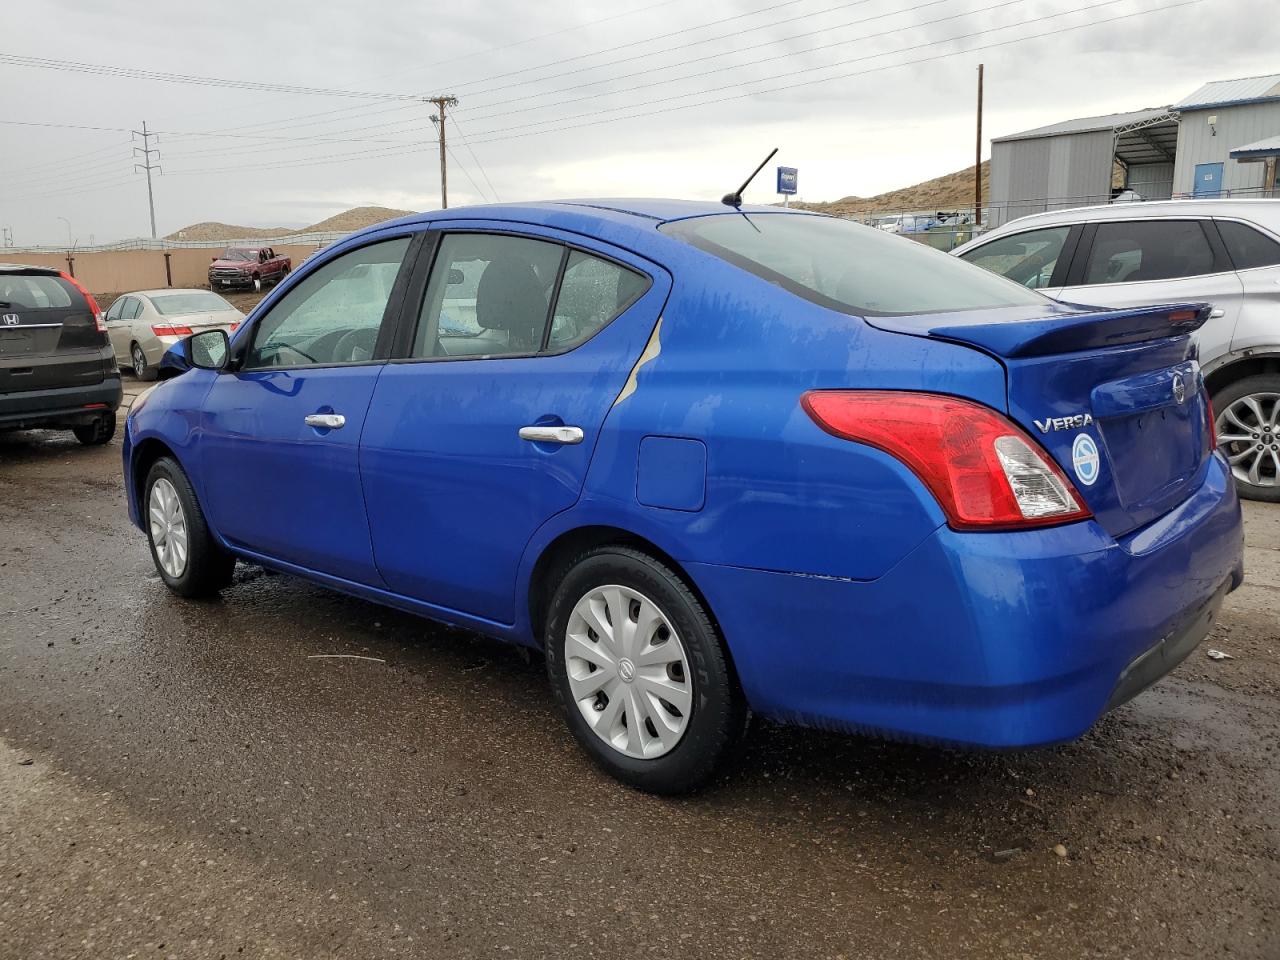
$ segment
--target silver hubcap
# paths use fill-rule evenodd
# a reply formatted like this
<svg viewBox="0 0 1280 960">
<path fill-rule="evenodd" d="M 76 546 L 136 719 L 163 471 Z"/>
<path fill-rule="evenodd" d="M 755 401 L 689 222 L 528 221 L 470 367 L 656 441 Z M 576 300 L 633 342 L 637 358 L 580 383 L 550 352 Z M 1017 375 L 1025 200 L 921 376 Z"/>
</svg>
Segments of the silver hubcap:
<svg viewBox="0 0 1280 960">
<path fill-rule="evenodd" d="M 133 354 L 133 362 L 135 375 L 141 377 L 145 374 L 146 366 L 145 356 L 139 348 L 135 348 Z"/>
<path fill-rule="evenodd" d="M 617 751 L 633 758 L 652 759 L 668 753 L 678 744 L 688 725 L 694 699 L 688 660 L 683 644 L 668 619 L 652 601 L 632 589 L 618 585 L 607 585 L 595 588 L 579 600 L 570 614 L 565 636 L 565 662 L 572 696 L 580 713 L 598 737 Z"/>
<path fill-rule="evenodd" d="M 149 521 L 151 538 L 159 564 L 164 572 L 171 578 L 178 578 L 184 573 L 188 558 L 188 535 L 185 517 L 180 500 L 172 483 L 166 478 L 160 477 L 152 486 L 149 498 Z"/>
<path fill-rule="evenodd" d="M 1235 401 L 1217 415 L 1216 425 L 1219 447 L 1231 465 L 1232 471 L 1237 480 L 1256 486 L 1273 487 L 1280 485 L 1280 393 L 1258 393 L 1245 396 Z"/>
</svg>

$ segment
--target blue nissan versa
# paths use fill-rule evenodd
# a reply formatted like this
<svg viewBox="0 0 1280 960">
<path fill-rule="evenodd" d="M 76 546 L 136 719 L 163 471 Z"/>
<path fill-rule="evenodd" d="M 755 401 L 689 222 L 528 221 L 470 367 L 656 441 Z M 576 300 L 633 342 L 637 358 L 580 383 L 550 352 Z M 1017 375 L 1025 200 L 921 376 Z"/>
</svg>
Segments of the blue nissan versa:
<svg viewBox="0 0 1280 960">
<path fill-rule="evenodd" d="M 311 258 L 266 298 L 229 341 L 220 330 L 197 334 L 169 352 L 162 382 L 132 406 L 123 451 L 130 511 L 170 589 L 190 598 L 228 586 L 236 558 L 254 561 L 355 595 L 543 650 L 552 687 L 579 742 L 610 773 L 642 789 L 675 793 L 706 783 L 742 732 L 749 711 L 791 722 L 950 744 L 1020 747 L 1068 740 L 1171 669 L 1204 637 L 1225 596 L 1243 579 L 1241 517 L 1228 466 L 1216 450 L 1192 337 L 1208 308 L 1180 305 L 1104 312 L 1061 304 L 928 247 L 841 220 L 798 212 L 675 201 L 597 201 L 449 209 L 365 229 Z"/>
</svg>

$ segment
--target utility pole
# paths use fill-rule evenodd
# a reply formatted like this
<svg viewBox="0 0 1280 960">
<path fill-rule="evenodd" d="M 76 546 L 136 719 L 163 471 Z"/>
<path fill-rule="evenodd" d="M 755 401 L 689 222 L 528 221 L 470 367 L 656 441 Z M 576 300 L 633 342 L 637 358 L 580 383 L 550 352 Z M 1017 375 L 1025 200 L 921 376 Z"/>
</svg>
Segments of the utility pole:
<svg viewBox="0 0 1280 960">
<path fill-rule="evenodd" d="M 982 149 L 982 127 L 984 64 L 980 63 L 978 69 L 976 153 L 975 164 L 975 203 L 974 226 L 973 234 L 975 235 L 981 225 L 983 204 L 981 177 Z"/>
<path fill-rule="evenodd" d="M 134 138 L 141 137 L 143 144 L 141 148 L 134 146 L 134 155 L 142 154 L 144 158 L 143 164 L 135 163 L 135 173 L 140 169 L 146 172 L 150 218 L 152 240 L 157 238 L 152 181 L 152 170 L 162 170 L 159 164 L 152 162 L 152 154 L 159 158 L 159 149 L 150 147 L 151 138 L 155 138 L 158 145 L 160 135 L 147 131 L 147 122 L 143 121 L 141 131 L 132 131 Z"/>
<path fill-rule="evenodd" d="M 431 115 L 431 119 L 438 127 L 441 198 L 442 209 L 447 209 L 448 205 L 447 198 L 446 136 L 446 108 L 457 105 L 458 101 L 456 97 L 449 95 L 444 95 L 423 100 L 436 106 L 438 113 Z"/>
</svg>

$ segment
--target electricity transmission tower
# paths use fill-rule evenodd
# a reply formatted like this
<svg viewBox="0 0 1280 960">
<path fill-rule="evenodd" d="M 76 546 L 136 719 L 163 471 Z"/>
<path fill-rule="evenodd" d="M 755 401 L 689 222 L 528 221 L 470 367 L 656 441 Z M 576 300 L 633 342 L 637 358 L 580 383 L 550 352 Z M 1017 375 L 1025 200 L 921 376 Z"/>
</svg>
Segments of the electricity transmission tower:
<svg viewBox="0 0 1280 960">
<path fill-rule="evenodd" d="M 138 137 L 142 137 L 143 147 L 133 147 L 135 156 L 141 154 L 144 158 L 144 163 L 135 163 L 135 173 L 140 169 L 145 171 L 147 180 L 151 233 L 153 239 L 157 238 L 152 181 L 152 170 L 162 170 L 159 164 L 152 162 L 152 155 L 159 159 L 159 149 L 149 146 L 153 137 L 158 145 L 160 136 L 153 132 L 148 132 L 146 120 L 142 122 L 142 131 L 132 131 L 135 142 Z"/>
<path fill-rule="evenodd" d="M 423 99 L 425 102 L 435 104 L 438 113 L 433 114 L 430 119 L 437 125 L 439 142 L 440 181 L 441 187 L 441 203 L 442 209 L 447 209 L 447 178 L 446 155 L 446 108 L 456 106 L 458 102 L 456 97 L 447 95 Z"/>
</svg>

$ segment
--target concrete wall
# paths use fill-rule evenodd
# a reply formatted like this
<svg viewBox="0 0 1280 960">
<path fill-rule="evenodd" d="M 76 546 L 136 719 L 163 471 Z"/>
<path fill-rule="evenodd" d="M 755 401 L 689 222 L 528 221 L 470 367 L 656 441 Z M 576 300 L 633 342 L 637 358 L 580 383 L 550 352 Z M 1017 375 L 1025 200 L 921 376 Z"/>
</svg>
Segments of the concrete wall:
<svg viewBox="0 0 1280 960">
<path fill-rule="evenodd" d="M 1028 214 L 1105 202 L 1109 200 L 1114 156 L 1114 139 L 1110 130 L 1010 141 L 995 141 L 992 145 L 990 200 L 990 225 L 995 226 Z"/>
<path fill-rule="evenodd" d="M 1228 157 L 1230 150 L 1273 136 L 1280 135 L 1280 102 L 1223 107 L 1182 112 L 1180 121 L 1173 189 L 1175 194 L 1191 195 L 1194 183 L 1194 169 L 1197 164 L 1219 162 L 1223 164 L 1222 191 L 1255 190 L 1262 188 L 1263 163 L 1241 163 Z M 1215 114 L 1218 120 L 1211 129 L 1207 119 Z"/>
<path fill-rule="evenodd" d="M 158 251 L 112 251 L 77 254 L 74 258 L 74 274 L 77 280 L 94 294 L 117 294 L 137 290 L 166 287 L 165 253 Z M 184 248 L 169 251 L 173 287 L 206 287 L 209 261 L 219 251 L 206 248 Z M 36 266 L 45 266 L 65 271 L 69 269 L 66 256 L 54 254 L 15 253 L 12 260 Z M 314 244 L 302 245 L 274 245 L 273 249 L 279 254 L 291 256 L 294 268 L 318 249 Z"/>
</svg>

